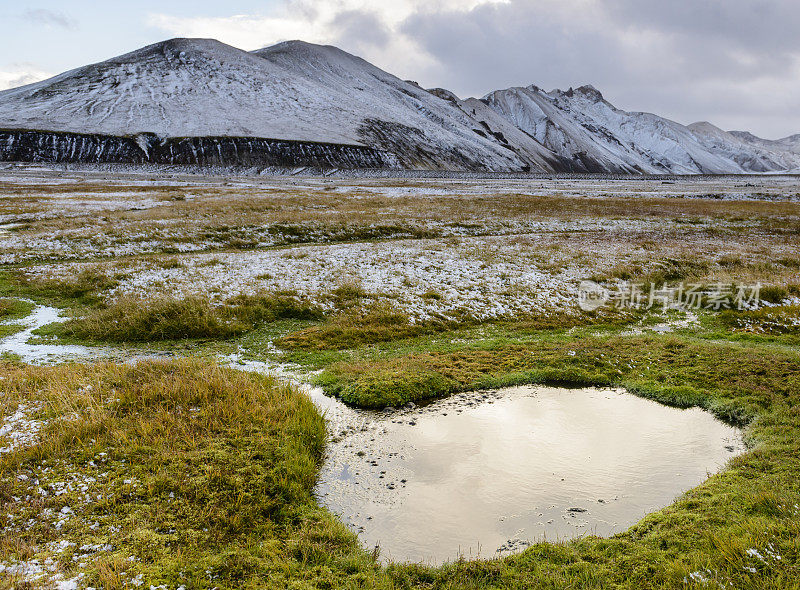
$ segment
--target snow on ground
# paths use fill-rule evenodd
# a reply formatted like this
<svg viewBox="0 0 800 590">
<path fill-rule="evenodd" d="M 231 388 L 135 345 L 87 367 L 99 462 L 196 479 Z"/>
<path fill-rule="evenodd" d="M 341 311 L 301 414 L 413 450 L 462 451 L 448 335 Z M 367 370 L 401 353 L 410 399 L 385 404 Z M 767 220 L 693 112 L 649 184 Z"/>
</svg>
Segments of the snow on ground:
<svg viewBox="0 0 800 590">
<path fill-rule="evenodd" d="M 328 293 L 344 283 L 355 283 L 419 320 L 436 315 L 485 318 L 573 310 L 579 282 L 596 275 L 605 276 L 616 265 L 665 259 L 716 261 L 722 251 L 754 263 L 800 257 L 796 243 L 764 227 L 764 219 L 791 223 L 794 201 L 800 193 L 797 179 L 782 177 L 675 178 L 668 180 L 577 178 L 498 179 L 350 179 L 270 177 L 197 177 L 192 175 L 31 170 L 25 166 L 16 172 L 24 180 L 35 177 L 40 186 L 29 196 L 77 217 L 59 220 L 29 221 L 0 233 L 0 261 L 7 264 L 26 263 L 24 270 L 31 277 L 73 278 L 90 263 L 120 282 L 110 295 L 206 294 L 218 301 L 241 292 L 293 289 L 313 298 Z M 370 229 L 382 226 L 399 227 L 373 241 L 338 233 L 340 228 Z M 746 212 L 772 216 L 772 205 L 735 209 L 742 200 L 775 201 L 785 217 L 752 217 Z M 26 216 L 26 202 L 0 196 L 0 212 L 16 207 L 13 216 Z M 64 176 L 82 181 L 88 192 L 64 192 L 59 188 Z M 712 201 L 714 206 L 699 205 L 701 214 L 684 215 L 686 199 Z M 646 197 L 657 200 L 630 216 L 628 205 Z M 600 203 L 589 216 L 582 211 L 605 197 L 617 198 L 608 207 Z M 153 187 L 153 193 L 125 190 L 138 183 Z M 290 245 L 294 231 L 301 231 L 301 244 Z M 232 238 L 247 240 L 247 248 L 232 246 Z M 726 213 L 719 201 L 730 203 L 733 213 Z M 12 193 L 20 187 L 9 182 L 4 190 Z M 166 190 L 179 187 L 177 201 Z"/>
<path fill-rule="evenodd" d="M 364 179 L 221 177 L 162 174 L 51 171 L 23 166 L 8 173 L 7 178 L 19 178 L 19 182 L 0 183 L 0 263 L 11 264 L 34 260 L 61 260 L 129 256 L 143 254 L 201 252 L 228 248 L 231 235 L 219 230 L 234 228 L 237 235 L 259 249 L 294 242 L 297 236 L 281 233 L 280 224 L 303 228 L 304 241 L 320 243 L 343 240 L 342 235 L 327 230 L 338 218 L 367 229 L 382 224 L 394 224 L 422 234 L 449 237 L 583 231 L 621 231 L 656 234 L 669 227 L 673 220 L 623 217 L 624 209 L 606 217 L 582 217 L 578 211 L 538 211 L 538 198 L 653 198 L 728 201 L 795 201 L 800 199 L 800 187 L 794 177 L 692 178 L 664 180 L 580 178 L 494 179 Z M 191 217 L 201 207 L 250 198 L 255 206 L 262 196 L 274 200 L 274 214 L 264 214 L 255 222 L 243 217 L 228 227 L 209 214 Z M 530 211 L 521 206 L 511 215 L 494 209 L 492 199 L 511 196 L 527 201 Z M 741 216 L 733 220 L 715 219 L 716 229 L 747 227 L 755 222 Z M 469 208 L 460 214 L 456 205 L 445 215 L 436 211 L 446 202 L 464 203 Z M 327 201 L 346 198 L 350 209 L 340 215 Z M 86 191 L 63 190 L 65 176 L 85 185 Z M 373 213 L 368 221 L 363 220 L 354 204 L 363 203 L 363 211 Z M 290 199 L 308 197 L 312 202 L 304 209 Z M 282 198 L 287 197 L 287 213 L 281 213 Z M 154 190 L 149 194 L 140 188 L 149 186 Z M 381 238 L 410 236 L 398 234 Z"/>
<path fill-rule="evenodd" d="M 33 418 L 32 415 L 40 412 L 43 406 L 39 404 L 20 404 L 14 413 L 2 419 L 0 426 L 0 454 L 13 452 L 21 448 L 32 445 L 35 441 L 42 427 L 46 425 L 47 421 Z"/>
<path fill-rule="evenodd" d="M 356 283 L 369 293 L 374 293 L 418 319 L 425 319 L 435 314 L 451 315 L 465 309 L 477 318 L 505 317 L 518 314 L 569 307 L 576 301 L 578 280 L 568 274 L 547 272 L 537 268 L 535 257 L 518 249 L 509 251 L 503 237 L 466 240 L 458 245 L 425 240 L 327 245 L 241 253 L 200 254 L 185 259 L 183 268 L 155 268 L 145 263 L 129 269 L 130 274 L 111 292 L 111 296 L 130 295 L 148 296 L 168 290 L 175 295 L 206 294 L 218 299 L 263 290 L 294 290 L 312 297 L 330 292 L 343 284 Z M 64 264 L 54 276 L 68 277 L 78 268 Z M 31 273 L 51 273 L 50 267 L 33 267 Z"/>
<path fill-rule="evenodd" d="M 225 235 L 219 237 L 223 240 L 200 237 L 192 241 L 184 223 L 170 220 L 153 220 L 144 227 L 134 227 L 121 231 L 115 227 L 107 234 L 100 233 L 97 227 L 77 227 L 40 234 L 3 232 L 0 225 L 0 263 L 12 264 L 29 260 L 55 259 L 60 260 L 95 258 L 109 258 L 157 253 L 187 253 L 219 250 L 226 248 Z M 656 233 L 669 227 L 664 222 L 645 220 L 586 219 L 577 221 L 552 220 L 502 221 L 487 219 L 485 221 L 465 225 L 433 220 L 422 220 L 411 223 L 405 233 L 412 231 L 437 235 L 441 238 L 467 238 L 485 235 L 516 236 L 541 233 L 611 231 Z M 260 227 L 246 227 L 239 230 L 242 237 L 253 243 L 253 247 L 264 248 L 286 245 L 296 237 L 289 233 L 284 233 L 270 224 Z M 303 223 L 292 227 L 305 226 L 304 242 L 315 244 L 337 241 L 337 233 Z M 382 239 L 407 238 L 401 227 L 394 235 L 382 235 Z M 377 223 L 363 226 L 363 230 L 378 229 Z"/>
</svg>

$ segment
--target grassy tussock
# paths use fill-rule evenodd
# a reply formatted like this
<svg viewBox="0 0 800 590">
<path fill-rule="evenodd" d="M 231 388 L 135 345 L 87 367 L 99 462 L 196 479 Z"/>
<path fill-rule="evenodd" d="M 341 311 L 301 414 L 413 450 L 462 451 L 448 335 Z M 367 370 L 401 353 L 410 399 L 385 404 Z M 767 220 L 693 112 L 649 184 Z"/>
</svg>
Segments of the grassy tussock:
<svg viewBox="0 0 800 590">
<path fill-rule="evenodd" d="M 760 300 L 763 301 L 774 304 L 781 304 L 789 295 L 789 289 L 779 285 L 765 285 L 767 286 L 762 286 L 759 292 Z"/>
<path fill-rule="evenodd" d="M 97 303 L 99 299 L 99 294 L 116 286 L 118 282 L 100 270 L 93 268 L 87 268 L 73 277 L 53 279 L 44 277 L 21 277 L 22 291 L 34 297 L 59 301 L 74 300 L 80 303 L 89 304 Z"/>
<path fill-rule="evenodd" d="M 44 368 L 2 366 L 4 396 L 0 404 L 5 415 L 14 411 L 18 403 L 43 403 L 40 417 L 50 420 L 40 433 L 38 444 L 0 456 L 0 501 L 4 513 L 14 513 L 14 520 L 3 520 L 0 561 L 55 558 L 66 578 L 84 572 L 83 584 L 107 589 L 129 587 L 138 574 L 149 584 L 201 588 L 282 587 L 305 578 L 309 588 L 344 575 L 349 568 L 370 577 L 371 559 L 357 548 L 354 537 L 315 504 L 311 493 L 325 441 L 325 423 L 307 397 L 270 377 L 253 375 L 198 362 L 181 361 L 166 363 L 147 362 L 132 366 L 109 365 Z M 38 494 L 37 488 L 48 490 L 59 482 L 83 481 L 90 475 L 86 492 L 71 486 L 65 494 Z M 59 553 L 47 548 L 54 539 L 75 543 Z M 111 544 L 110 550 L 87 554 L 81 546 Z M 58 530 L 53 526 L 66 505 L 72 511 Z M 40 499 L 27 503 L 13 500 L 30 495 Z M 36 523 L 29 529 L 25 524 L 31 517 Z M 73 557 L 85 564 L 79 570 Z"/>
<path fill-rule="evenodd" d="M 253 327 L 283 319 L 314 320 L 322 319 L 323 313 L 320 307 L 314 303 L 299 295 L 294 291 L 278 291 L 274 292 L 264 292 L 251 295 L 238 295 L 226 301 L 224 313 L 237 320 Z"/>
<path fill-rule="evenodd" d="M 33 307 L 33 306 L 30 302 L 9 298 L 2 298 L 0 301 L 0 320 L 8 320 L 22 318 L 29 314 Z"/>
<path fill-rule="evenodd" d="M 333 317 L 321 324 L 292 333 L 277 340 L 276 344 L 284 348 L 305 350 L 350 349 L 365 345 L 409 338 L 444 330 L 450 325 L 444 322 L 412 323 L 408 315 L 393 309 L 389 304 L 377 303 L 363 308 L 354 308 Z"/>
<path fill-rule="evenodd" d="M 48 300 L 59 304 L 72 305 L 76 304 L 95 305 L 101 301 L 101 294 L 117 285 L 117 280 L 109 276 L 103 271 L 97 268 L 90 267 L 69 278 L 52 278 L 37 276 L 30 276 L 20 273 L 15 275 L 2 277 L 1 285 L 3 291 L 16 295 L 20 295 L 39 300 Z"/>
<path fill-rule="evenodd" d="M 300 298 L 293 291 L 237 296 L 218 306 L 212 305 L 207 298 L 199 297 L 147 299 L 131 297 L 121 297 L 106 307 L 91 309 L 82 317 L 68 321 L 61 329 L 62 333 L 82 340 L 118 342 L 147 342 L 189 339 L 226 339 L 245 333 L 260 325 L 282 319 L 319 319 L 322 315 L 321 310 L 313 304 Z"/>
<path fill-rule="evenodd" d="M 90 311 L 84 317 L 68 321 L 63 328 L 65 334 L 84 340 L 119 342 L 144 342 L 186 339 L 225 339 L 243 333 L 248 329 L 245 324 L 225 318 L 203 297 L 148 299 L 122 297 L 107 307 Z"/>
</svg>

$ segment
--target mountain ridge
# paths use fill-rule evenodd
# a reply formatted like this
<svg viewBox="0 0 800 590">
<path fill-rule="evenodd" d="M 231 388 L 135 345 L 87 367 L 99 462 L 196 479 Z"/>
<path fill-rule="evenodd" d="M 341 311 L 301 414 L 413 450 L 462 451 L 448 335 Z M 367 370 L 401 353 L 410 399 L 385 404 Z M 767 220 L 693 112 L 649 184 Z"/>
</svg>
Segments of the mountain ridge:
<svg viewBox="0 0 800 590">
<path fill-rule="evenodd" d="M 616 109 L 593 85 L 546 92 L 535 85 L 496 90 L 480 98 L 460 98 L 445 88 L 423 89 L 416 83 L 403 80 L 337 47 L 290 40 L 249 53 L 213 39 L 169 39 L 32 84 L 0 92 L 0 128 L 7 132 L 6 148 L 0 145 L 0 160 L 27 154 L 45 159 L 54 157 L 52 149 L 36 152 L 43 140 L 22 132 L 64 133 L 100 137 L 75 158 L 89 157 L 102 161 L 103 153 L 116 150 L 102 144 L 121 137 L 153 136 L 172 147 L 153 151 L 174 161 L 209 161 L 208 150 L 220 152 L 210 160 L 235 165 L 238 148 L 276 150 L 273 160 L 285 163 L 312 143 L 316 162 L 377 162 L 408 169 L 676 174 L 770 172 L 800 168 L 800 134 L 771 142 L 743 132 L 726 132 L 706 122 L 685 126 L 654 114 Z M 338 157 L 345 147 L 374 150 L 368 158 Z M 251 153 L 250 160 L 270 163 L 269 153 L 260 158 Z M 198 138 L 188 142 L 174 142 L 175 138 Z M 277 153 L 289 144 L 292 153 Z M 320 143 L 329 154 L 320 156 Z M 189 150 L 183 154 L 170 153 L 176 149 Z"/>
</svg>

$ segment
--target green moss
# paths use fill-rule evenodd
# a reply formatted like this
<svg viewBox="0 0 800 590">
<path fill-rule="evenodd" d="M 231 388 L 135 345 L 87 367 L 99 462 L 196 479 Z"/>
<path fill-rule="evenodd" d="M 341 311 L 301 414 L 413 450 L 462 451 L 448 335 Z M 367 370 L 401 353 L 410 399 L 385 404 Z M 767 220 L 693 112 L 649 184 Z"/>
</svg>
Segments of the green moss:
<svg viewBox="0 0 800 590">
<path fill-rule="evenodd" d="M 13 324 L 0 324 L 0 339 L 17 333 L 25 329 L 24 326 L 17 325 Z"/>
<path fill-rule="evenodd" d="M 800 363 L 797 353 L 750 349 L 730 343 L 699 342 L 679 337 L 646 336 L 620 337 L 583 336 L 576 338 L 562 335 L 554 338 L 533 338 L 523 343 L 490 340 L 450 352 L 423 352 L 397 358 L 340 362 L 329 367 L 321 377 L 321 383 L 330 391 L 357 405 L 362 398 L 370 408 L 410 400 L 410 394 L 398 393 L 397 383 L 414 382 L 418 375 L 425 375 L 425 394 L 415 394 L 417 400 L 424 396 L 435 397 L 456 391 L 526 382 L 560 382 L 601 385 L 623 385 L 665 402 L 681 406 L 700 405 L 729 420 L 745 422 L 755 416 L 765 403 L 780 399 L 789 399 L 800 390 Z"/>
</svg>

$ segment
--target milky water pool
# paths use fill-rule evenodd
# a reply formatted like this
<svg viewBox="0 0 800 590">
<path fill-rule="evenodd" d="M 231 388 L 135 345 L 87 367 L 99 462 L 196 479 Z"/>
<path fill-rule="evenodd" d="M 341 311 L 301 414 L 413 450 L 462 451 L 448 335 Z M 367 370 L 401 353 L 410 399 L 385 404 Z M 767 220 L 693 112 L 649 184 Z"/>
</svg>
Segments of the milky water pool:
<svg viewBox="0 0 800 590">
<path fill-rule="evenodd" d="M 361 412 L 362 424 L 339 433 L 334 439 L 317 490 L 318 499 L 358 533 L 366 547 L 378 546 L 383 560 L 438 563 L 459 558 L 489 558 L 523 549 L 535 540 L 562 540 L 593 534 L 606 536 L 623 531 L 649 513 L 671 504 L 677 496 L 704 481 L 745 449 L 740 432 L 699 409 L 676 410 L 619 390 L 540 387 L 517 387 L 499 391 L 463 394 L 420 408 L 391 412 Z"/>
</svg>

